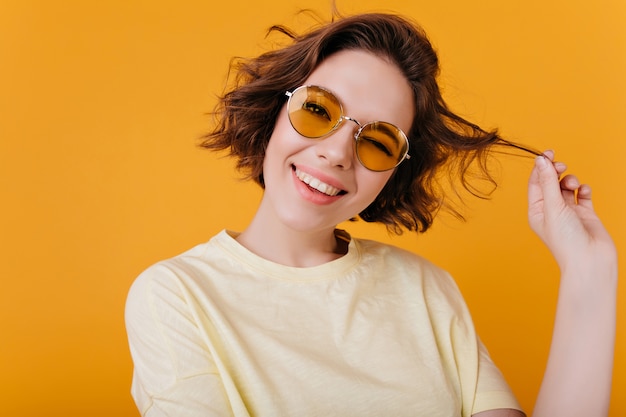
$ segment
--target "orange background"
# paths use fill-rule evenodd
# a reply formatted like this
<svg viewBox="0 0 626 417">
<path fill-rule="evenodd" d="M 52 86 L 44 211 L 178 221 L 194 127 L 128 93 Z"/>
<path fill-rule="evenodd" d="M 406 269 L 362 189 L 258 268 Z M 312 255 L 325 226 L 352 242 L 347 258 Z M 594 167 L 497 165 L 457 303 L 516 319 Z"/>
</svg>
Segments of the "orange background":
<svg viewBox="0 0 626 417">
<path fill-rule="evenodd" d="M 253 185 L 240 182 L 232 170 L 232 161 L 195 148 L 196 139 L 207 129 L 207 113 L 222 89 L 231 55 L 254 55 L 269 46 L 264 37 L 267 27 L 278 22 L 301 28 L 312 22 L 295 12 L 310 5 L 305 0 L 230 1 L 119 0 L 103 2 L 70 1 L 2 0 L 0 7 L 0 279 L 0 416 L 136 416 L 129 389 L 132 368 L 122 319 L 126 293 L 134 277 L 148 265 L 208 239 L 224 227 L 241 230 L 251 218 L 261 192 Z M 499 127 L 504 135 L 538 148 L 557 148 L 557 157 L 594 188 L 596 206 L 615 239 L 625 265 L 626 227 L 624 216 L 626 171 L 626 3 L 622 0 L 433 1 L 421 0 L 338 0 L 343 12 L 391 10 L 413 17 L 425 27 L 441 55 L 443 92 L 454 110 L 487 127 Z M 501 186 L 489 201 L 470 201 L 466 224 L 444 215 L 425 236 L 408 235 L 392 239 L 380 228 L 361 223 L 346 226 L 355 235 L 380 238 L 423 254 L 454 273 L 473 312 L 480 333 L 523 404 L 530 411 L 538 389 L 548 351 L 559 273 L 546 250 L 528 229 L 525 217 L 525 183 L 532 159 L 503 157 L 499 166 Z M 611 416 L 626 416 L 626 294 L 621 283 L 617 348 Z M 316 10 L 328 17 L 330 1 L 314 2 Z"/>
</svg>

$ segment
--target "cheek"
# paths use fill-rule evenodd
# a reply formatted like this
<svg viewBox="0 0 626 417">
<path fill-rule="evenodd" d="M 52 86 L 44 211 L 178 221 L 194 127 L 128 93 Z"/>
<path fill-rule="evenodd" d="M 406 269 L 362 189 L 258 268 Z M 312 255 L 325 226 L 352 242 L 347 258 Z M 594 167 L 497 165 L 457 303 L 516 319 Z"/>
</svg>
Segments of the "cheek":
<svg viewBox="0 0 626 417">
<path fill-rule="evenodd" d="M 267 164 L 277 156 L 285 147 L 285 143 L 287 138 L 287 134 L 289 133 L 283 123 L 281 123 L 281 117 L 279 116 L 274 127 L 272 134 L 269 140 L 265 151 L 264 160 L 264 168 L 268 168 Z"/>
<path fill-rule="evenodd" d="M 290 134 L 293 130 L 290 123 L 287 113 L 284 106 L 279 113 L 279 114 L 275 121 L 272 137 L 277 136 L 281 137 Z"/>
<path fill-rule="evenodd" d="M 367 175 L 362 175 L 362 181 L 363 187 L 367 187 L 367 194 L 369 194 L 373 200 L 378 196 L 392 176 L 393 172 L 375 172 L 367 171 Z"/>
<path fill-rule="evenodd" d="M 276 120 L 273 131 L 268 144 L 267 151 L 272 151 L 277 152 L 298 146 L 299 140 L 298 142 L 299 136 L 292 127 L 287 116 L 286 111 L 281 111 Z"/>
</svg>

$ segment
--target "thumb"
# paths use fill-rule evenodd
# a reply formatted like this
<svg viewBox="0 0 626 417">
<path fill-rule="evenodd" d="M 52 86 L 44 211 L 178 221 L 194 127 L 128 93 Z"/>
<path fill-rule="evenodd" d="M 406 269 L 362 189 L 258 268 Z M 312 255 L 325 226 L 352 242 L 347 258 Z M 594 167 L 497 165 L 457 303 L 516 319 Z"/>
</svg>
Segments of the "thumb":
<svg viewBox="0 0 626 417">
<path fill-rule="evenodd" d="M 544 156 L 538 156 L 535 161 L 536 170 L 538 175 L 538 184 L 541 190 L 543 196 L 544 208 L 545 212 L 549 212 L 551 208 L 561 207 L 564 203 L 558 176 L 557 171 L 549 159 Z"/>
</svg>

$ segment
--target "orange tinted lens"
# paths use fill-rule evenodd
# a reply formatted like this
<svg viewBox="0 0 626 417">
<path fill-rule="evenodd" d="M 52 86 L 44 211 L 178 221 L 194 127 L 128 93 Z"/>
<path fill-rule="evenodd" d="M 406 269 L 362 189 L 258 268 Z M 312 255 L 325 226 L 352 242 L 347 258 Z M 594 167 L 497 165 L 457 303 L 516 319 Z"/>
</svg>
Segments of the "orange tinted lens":
<svg viewBox="0 0 626 417">
<path fill-rule="evenodd" d="M 408 141 L 404 133 L 398 128 L 391 124 L 383 122 L 372 122 L 363 126 L 358 135 L 356 145 L 356 153 L 361 163 L 367 168 L 374 171 L 383 171 L 391 169 L 398 165 L 406 156 L 408 149 Z"/>
<path fill-rule="evenodd" d="M 328 91 L 319 87 L 311 86 L 305 86 L 297 89 L 293 92 L 289 100 L 288 111 L 290 121 L 295 130 L 302 135 L 311 138 L 318 138 L 324 136 L 332 131 L 338 124 L 341 118 L 342 110 L 341 105 L 337 98 Z"/>
</svg>

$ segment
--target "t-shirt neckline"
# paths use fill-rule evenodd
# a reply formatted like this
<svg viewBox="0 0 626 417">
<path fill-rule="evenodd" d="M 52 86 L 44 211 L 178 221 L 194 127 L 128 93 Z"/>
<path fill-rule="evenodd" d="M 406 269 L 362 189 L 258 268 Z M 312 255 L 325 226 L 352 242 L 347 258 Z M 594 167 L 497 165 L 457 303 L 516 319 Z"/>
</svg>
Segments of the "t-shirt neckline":
<svg viewBox="0 0 626 417">
<path fill-rule="evenodd" d="M 337 259 L 312 267 L 296 267 L 284 265 L 268 260 L 254 253 L 239 243 L 236 239 L 240 232 L 224 229 L 213 238 L 212 242 L 217 245 L 232 258 L 245 267 L 278 279 L 284 279 L 298 281 L 307 281 L 325 279 L 332 279 L 343 276 L 359 262 L 360 256 L 359 246 L 356 240 L 351 238 L 347 232 L 339 230 L 336 233 L 340 239 L 349 240 L 347 253 Z"/>
</svg>

